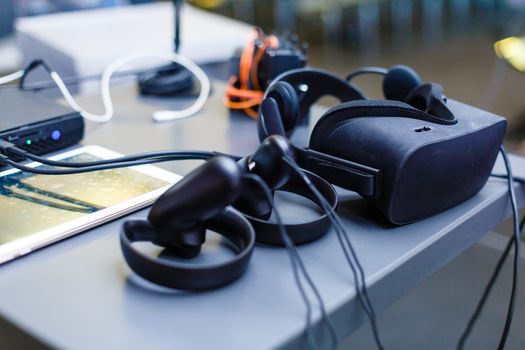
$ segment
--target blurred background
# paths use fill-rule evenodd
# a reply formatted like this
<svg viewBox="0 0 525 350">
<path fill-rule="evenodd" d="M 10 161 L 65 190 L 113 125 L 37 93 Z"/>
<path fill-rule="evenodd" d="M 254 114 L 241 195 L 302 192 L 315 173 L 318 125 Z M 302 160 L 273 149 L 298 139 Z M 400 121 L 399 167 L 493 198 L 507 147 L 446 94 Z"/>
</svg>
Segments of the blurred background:
<svg viewBox="0 0 525 350">
<path fill-rule="evenodd" d="M 309 46 L 309 65 L 325 68 L 343 75 L 360 66 L 367 65 L 389 66 L 400 63 L 412 66 L 425 80 L 443 84 L 447 96 L 506 117 L 510 123 L 506 141 L 509 150 L 525 155 L 525 47 L 524 41 L 514 40 L 502 42 L 498 56 L 494 44 L 505 38 L 525 35 L 525 0 L 277 0 L 193 0 L 188 3 L 205 10 L 261 27 L 269 34 L 276 31 L 294 33 Z M 505 236 L 510 230 L 504 225 L 488 235 L 478 244 L 467 251 L 387 310 L 381 316 L 381 324 L 389 349 L 417 349 L 424 345 L 427 350 L 450 348 L 456 339 L 451 339 L 465 323 L 472 305 L 479 294 L 506 241 Z M 106 7 L 125 6 L 153 1 L 145 0 L 0 0 L 0 74 L 8 73 L 20 67 L 24 61 L 13 32 L 16 17 L 38 16 L 49 13 Z M 486 323 L 481 323 L 472 336 L 474 349 L 494 348 L 508 293 L 509 277 L 507 273 L 496 287 L 492 305 L 485 312 Z M 367 349 L 373 347 L 369 330 L 365 326 L 342 344 L 341 348 Z M 521 330 L 525 316 L 518 311 L 508 349 L 525 349 L 525 336 Z M 380 98 L 381 77 L 369 76 L 355 80 L 369 96 Z M 517 311 L 525 308 L 523 287 Z"/>
<path fill-rule="evenodd" d="M 343 74 L 361 65 L 375 65 L 388 66 L 398 63 L 410 65 L 418 71 L 424 80 L 437 82 L 443 85 L 448 96 L 504 116 L 509 119 L 508 145 L 511 149 L 525 154 L 521 139 L 525 132 L 525 75 L 498 57 L 494 49 L 494 42 L 509 36 L 525 34 L 525 1 L 519 0 L 298 0 L 190 0 L 191 5 L 261 27 L 268 33 L 286 31 L 297 34 L 301 40 L 309 43 L 309 65 L 321 67 Z M 48 13 L 154 2 L 150 0 L 0 0 L 0 73 L 18 68 L 22 59 L 16 49 L 13 31 L 15 17 L 34 16 Z M 357 80 L 371 96 L 380 98 L 379 90 L 380 78 L 368 77 Z"/>
</svg>

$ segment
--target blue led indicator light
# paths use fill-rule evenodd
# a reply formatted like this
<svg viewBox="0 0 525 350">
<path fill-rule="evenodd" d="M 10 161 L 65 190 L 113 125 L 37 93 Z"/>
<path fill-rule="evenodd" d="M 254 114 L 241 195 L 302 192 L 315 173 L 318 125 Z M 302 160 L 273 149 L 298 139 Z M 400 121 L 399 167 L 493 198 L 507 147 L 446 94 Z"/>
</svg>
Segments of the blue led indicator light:
<svg viewBox="0 0 525 350">
<path fill-rule="evenodd" d="M 61 132 L 58 130 L 53 130 L 51 134 L 51 138 L 56 141 L 60 139 L 61 135 Z"/>
</svg>

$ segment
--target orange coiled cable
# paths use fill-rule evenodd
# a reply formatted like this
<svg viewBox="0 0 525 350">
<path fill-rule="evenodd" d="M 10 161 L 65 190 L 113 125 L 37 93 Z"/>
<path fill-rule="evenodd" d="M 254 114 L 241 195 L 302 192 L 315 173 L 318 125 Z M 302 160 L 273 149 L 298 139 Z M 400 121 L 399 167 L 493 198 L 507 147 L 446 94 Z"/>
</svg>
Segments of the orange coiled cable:
<svg viewBox="0 0 525 350">
<path fill-rule="evenodd" d="M 255 119 L 257 118 L 257 113 L 255 109 L 262 101 L 264 94 L 262 90 L 257 76 L 258 70 L 258 66 L 266 50 L 270 47 L 276 48 L 279 44 L 277 36 L 271 35 L 265 38 L 263 33 L 259 28 L 254 28 L 251 32 L 246 46 L 243 50 L 241 54 L 239 66 L 239 76 L 234 76 L 230 77 L 224 100 L 224 104 L 231 109 L 238 109 L 243 110 L 246 114 Z M 263 42 L 260 44 L 256 43 L 259 41 Z"/>
</svg>

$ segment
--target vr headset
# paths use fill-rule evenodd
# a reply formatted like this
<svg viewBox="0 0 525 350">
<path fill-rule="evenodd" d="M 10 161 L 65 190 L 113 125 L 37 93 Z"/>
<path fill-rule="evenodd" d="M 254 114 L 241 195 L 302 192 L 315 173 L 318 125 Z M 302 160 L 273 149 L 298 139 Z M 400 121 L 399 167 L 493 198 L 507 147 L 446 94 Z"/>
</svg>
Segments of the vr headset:
<svg viewBox="0 0 525 350">
<path fill-rule="evenodd" d="M 277 77 L 267 90 L 259 112 L 258 127 L 260 140 L 275 134 L 290 138 L 296 128 L 308 115 L 310 107 L 321 97 L 326 95 L 335 97 L 343 102 L 325 113 L 314 126 L 308 148 L 293 147 L 299 165 L 335 185 L 357 192 L 371 202 L 394 224 L 407 224 L 433 215 L 459 204 L 477 193 L 487 181 L 506 131 L 506 120 L 488 112 L 454 101 L 447 101 L 441 86 L 431 83 L 423 83 L 413 70 L 405 66 L 395 66 L 387 70 L 368 67 L 352 73 L 344 80 L 326 71 L 310 68 L 292 70 Z M 383 91 L 386 100 L 368 100 L 362 92 L 349 82 L 353 77 L 365 73 L 384 74 Z"/>
</svg>

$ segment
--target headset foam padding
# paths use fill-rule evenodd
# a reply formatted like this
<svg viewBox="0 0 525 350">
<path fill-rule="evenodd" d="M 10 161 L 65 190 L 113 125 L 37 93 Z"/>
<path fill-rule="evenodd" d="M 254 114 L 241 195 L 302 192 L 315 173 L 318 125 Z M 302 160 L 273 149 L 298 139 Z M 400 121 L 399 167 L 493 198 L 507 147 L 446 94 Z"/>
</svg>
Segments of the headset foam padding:
<svg viewBox="0 0 525 350">
<path fill-rule="evenodd" d="M 383 83 L 383 93 L 386 99 L 393 100 L 404 101 L 411 91 L 420 85 L 421 85 L 421 80 L 418 74 L 412 69 L 403 65 L 397 65 L 390 68 L 384 78 Z"/>
<path fill-rule="evenodd" d="M 299 103 L 297 94 L 295 90 L 291 84 L 284 81 L 280 81 L 273 85 L 268 92 L 266 98 L 271 98 L 275 99 L 278 103 L 279 109 L 281 116 L 285 132 L 287 133 L 295 127 L 298 121 L 299 117 Z"/>
<path fill-rule="evenodd" d="M 287 82 L 278 82 L 270 87 L 267 92 L 265 98 L 262 102 L 259 109 L 258 128 L 258 134 L 261 141 L 272 135 L 279 135 L 289 137 L 293 130 L 299 119 L 299 103 L 297 94 L 291 84 Z"/>
</svg>

